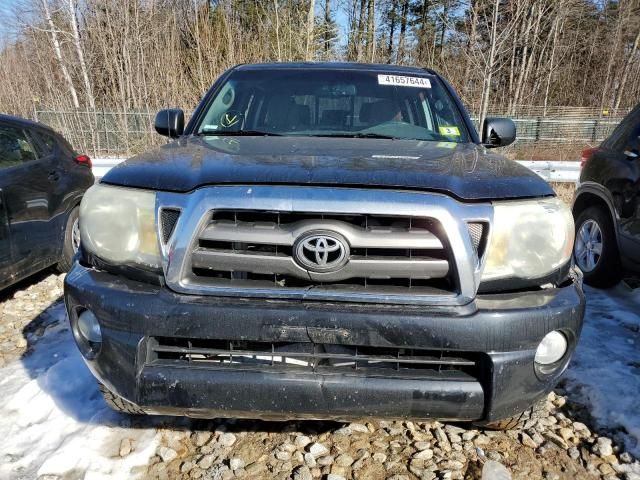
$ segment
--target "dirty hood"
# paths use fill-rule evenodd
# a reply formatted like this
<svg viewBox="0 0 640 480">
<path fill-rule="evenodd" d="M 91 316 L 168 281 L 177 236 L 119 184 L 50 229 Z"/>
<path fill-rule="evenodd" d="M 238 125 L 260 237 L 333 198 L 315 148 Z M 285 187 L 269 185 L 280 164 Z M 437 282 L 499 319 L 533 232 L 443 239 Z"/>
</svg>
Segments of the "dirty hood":
<svg viewBox="0 0 640 480">
<path fill-rule="evenodd" d="M 206 185 L 249 184 L 308 185 L 343 187 L 362 187 L 419 190 L 445 193 L 462 200 L 472 201 L 552 195 L 553 191 L 547 183 L 527 168 L 474 144 L 409 140 L 359 138 L 295 137 L 237 137 L 219 136 L 197 137 L 189 136 L 132 158 L 111 169 L 103 179 L 103 183 L 163 191 L 186 192 Z"/>
</svg>

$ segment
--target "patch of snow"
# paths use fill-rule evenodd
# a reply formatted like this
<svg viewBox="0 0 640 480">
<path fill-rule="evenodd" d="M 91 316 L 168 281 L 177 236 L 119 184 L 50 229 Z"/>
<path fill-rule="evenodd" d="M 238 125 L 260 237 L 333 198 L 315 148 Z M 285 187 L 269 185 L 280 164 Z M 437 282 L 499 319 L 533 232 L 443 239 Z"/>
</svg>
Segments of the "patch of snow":
<svg viewBox="0 0 640 480">
<path fill-rule="evenodd" d="M 72 338 L 63 304 L 59 302 L 47 310 L 45 334 L 37 342 L 32 352 L 0 369 L 0 479 L 30 479 L 48 475 L 65 478 L 97 479 L 102 478 L 133 478 L 143 475 L 150 458 L 155 454 L 160 438 L 155 427 L 161 419 L 151 417 L 140 426 L 132 424 L 131 419 L 108 408 L 99 391 L 95 380 L 86 366 Z M 129 439 L 133 446 L 130 454 L 120 458 L 120 445 L 124 439 Z"/>
<path fill-rule="evenodd" d="M 627 451 L 640 459 L 640 289 L 633 290 L 621 284 L 614 288 L 607 290 L 598 290 L 585 286 L 587 307 L 584 325 L 578 347 L 566 374 L 567 388 L 571 395 L 589 408 L 598 428 L 606 429 L 617 442 L 623 444 Z"/>
</svg>

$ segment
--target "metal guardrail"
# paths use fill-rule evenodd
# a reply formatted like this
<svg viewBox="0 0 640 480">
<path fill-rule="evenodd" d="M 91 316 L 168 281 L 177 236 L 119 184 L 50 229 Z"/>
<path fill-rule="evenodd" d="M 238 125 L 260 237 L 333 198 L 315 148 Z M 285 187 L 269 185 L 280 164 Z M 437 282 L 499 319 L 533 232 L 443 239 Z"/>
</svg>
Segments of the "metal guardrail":
<svg viewBox="0 0 640 480">
<path fill-rule="evenodd" d="M 580 173 L 580 162 L 574 161 L 526 161 L 518 160 L 518 163 L 530 169 L 547 181 L 552 182 L 574 183 L 578 180 Z M 102 177 L 113 167 L 124 160 L 124 158 L 110 157 L 99 157 L 92 160 L 94 176 L 98 179 Z"/>
<path fill-rule="evenodd" d="M 581 169 L 580 162 L 576 161 L 525 161 L 519 160 L 518 163 L 530 169 L 544 179 L 549 182 L 574 183 L 578 181 Z"/>
<path fill-rule="evenodd" d="M 111 157 L 98 157 L 96 158 L 92 158 L 92 171 L 96 179 L 102 178 L 111 168 L 125 160 L 125 158 Z"/>
</svg>

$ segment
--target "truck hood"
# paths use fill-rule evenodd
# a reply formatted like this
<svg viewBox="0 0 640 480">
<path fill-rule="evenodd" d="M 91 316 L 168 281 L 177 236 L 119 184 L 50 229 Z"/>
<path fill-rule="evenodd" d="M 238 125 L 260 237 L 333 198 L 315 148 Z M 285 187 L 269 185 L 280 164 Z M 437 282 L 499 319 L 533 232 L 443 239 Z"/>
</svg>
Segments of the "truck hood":
<svg viewBox="0 0 640 480">
<path fill-rule="evenodd" d="M 462 200 L 473 201 L 520 198 L 554 195 L 551 187 L 534 173 L 516 162 L 488 152 L 482 147 L 474 144 L 390 139 L 307 137 L 241 137 L 219 136 L 197 137 L 189 136 L 132 158 L 111 169 L 101 183 L 163 191 L 186 192 L 202 186 L 232 184 L 241 185 L 258 184 L 305 185 L 348 187 L 366 187 L 421 190 L 446 193 Z"/>
</svg>

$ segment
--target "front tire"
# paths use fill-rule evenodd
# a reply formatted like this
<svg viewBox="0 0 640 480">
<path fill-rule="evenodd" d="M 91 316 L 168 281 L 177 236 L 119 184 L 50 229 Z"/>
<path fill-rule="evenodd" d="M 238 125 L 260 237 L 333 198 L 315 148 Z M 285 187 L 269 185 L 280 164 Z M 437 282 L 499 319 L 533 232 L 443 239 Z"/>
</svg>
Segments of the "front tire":
<svg viewBox="0 0 640 480">
<path fill-rule="evenodd" d="M 576 265 L 580 268 L 584 275 L 584 282 L 589 285 L 600 288 L 609 288 L 620 281 L 622 274 L 620 259 L 614 227 L 610 214 L 600 207 L 593 206 L 583 210 L 576 218 L 576 236 L 574 248 L 574 257 Z"/>
<path fill-rule="evenodd" d="M 546 413 L 545 409 L 546 407 L 546 396 L 535 403 L 535 404 L 520 414 L 500 420 L 484 423 L 477 424 L 479 427 L 490 430 L 496 430 L 505 431 L 507 430 L 522 429 L 525 424 L 530 420 L 542 418 Z"/>
<path fill-rule="evenodd" d="M 98 382 L 99 389 L 105 401 L 110 408 L 120 413 L 131 415 L 144 415 L 145 413 L 142 409 L 133 403 L 114 394 L 104 385 L 102 383 Z"/>
<path fill-rule="evenodd" d="M 65 228 L 64 245 L 63 244 L 62 256 L 57 266 L 57 270 L 61 273 L 65 273 L 69 271 L 73 264 L 73 259 L 80 245 L 79 218 L 79 208 L 75 207 L 70 213 L 67 220 L 67 224 Z"/>
</svg>

